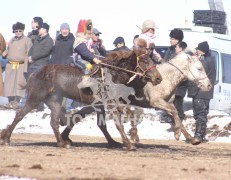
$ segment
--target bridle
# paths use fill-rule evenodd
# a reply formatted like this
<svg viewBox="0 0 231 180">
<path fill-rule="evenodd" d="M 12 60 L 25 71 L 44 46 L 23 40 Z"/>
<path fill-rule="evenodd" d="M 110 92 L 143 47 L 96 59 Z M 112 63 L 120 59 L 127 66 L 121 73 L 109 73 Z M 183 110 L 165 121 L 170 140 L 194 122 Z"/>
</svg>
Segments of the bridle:
<svg viewBox="0 0 231 180">
<path fill-rule="evenodd" d="M 138 69 L 140 69 L 142 76 L 146 77 L 147 78 L 151 78 L 145 75 L 148 71 L 149 71 L 154 68 L 156 68 L 156 65 L 155 64 L 150 67 L 148 67 L 148 68 L 144 70 L 140 65 L 139 63 L 140 59 L 140 57 L 144 56 L 145 55 L 147 54 L 145 52 L 144 54 L 137 56 L 136 60 L 137 58 L 137 65 L 134 70 L 134 72 Z"/>
</svg>

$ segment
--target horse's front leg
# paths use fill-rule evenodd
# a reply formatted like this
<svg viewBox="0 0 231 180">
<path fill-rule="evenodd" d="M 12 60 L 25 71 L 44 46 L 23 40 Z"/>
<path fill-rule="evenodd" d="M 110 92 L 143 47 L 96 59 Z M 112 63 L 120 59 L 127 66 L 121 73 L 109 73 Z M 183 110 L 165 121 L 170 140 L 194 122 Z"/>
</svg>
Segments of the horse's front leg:
<svg viewBox="0 0 231 180">
<path fill-rule="evenodd" d="M 178 115 L 176 108 L 174 106 L 163 100 L 158 100 L 160 101 L 150 102 L 151 106 L 164 110 L 165 110 L 168 115 L 173 119 L 175 124 L 174 127 L 174 136 L 176 140 L 179 140 L 181 134 L 181 130 L 182 132 L 185 137 L 187 141 L 191 141 L 192 137 L 186 130 L 183 125 Z"/>
<path fill-rule="evenodd" d="M 138 117 L 135 113 L 135 110 L 131 110 L 131 108 L 127 107 L 126 110 L 127 110 L 127 114 L 131 124 L 131 127 L 129 131 L 130 138 L 133 143 L 133 144 L 137 144 L 139 143 L 138 128 L 137 130 Z"/>
<path fill-rule="evenodd" d="M 124 131 L 124 127 L 121 120 L 121 115 L 120 113 L 116 111 L 117 112 L 113 112 L 113 117 L 116 127 L 118 130 L 122 138 L 123 143 L 127 148 L 129 150 L 134 150 L 136 149 L 129 140 Z"/>
</svg>

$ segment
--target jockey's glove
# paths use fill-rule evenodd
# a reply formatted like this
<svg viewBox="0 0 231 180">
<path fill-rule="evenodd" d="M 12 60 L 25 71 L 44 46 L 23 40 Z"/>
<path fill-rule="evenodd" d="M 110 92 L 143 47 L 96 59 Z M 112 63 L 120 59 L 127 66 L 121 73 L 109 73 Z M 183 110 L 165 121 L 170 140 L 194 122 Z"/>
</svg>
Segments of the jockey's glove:
<svg viewBox="0 0 231 180">
<path fill-rule="evenodd" d="M 93 61 L 95 64 L 100 64 L 102 61 L 97 58 L 94 58 Z"/>
<path fill-rule="evenodd" d="M 87 63 L 86 65 L 86 69 L 89 71 L 91 71 L 93 66 L 92 65 L 91 63 Z"/>
</svg>

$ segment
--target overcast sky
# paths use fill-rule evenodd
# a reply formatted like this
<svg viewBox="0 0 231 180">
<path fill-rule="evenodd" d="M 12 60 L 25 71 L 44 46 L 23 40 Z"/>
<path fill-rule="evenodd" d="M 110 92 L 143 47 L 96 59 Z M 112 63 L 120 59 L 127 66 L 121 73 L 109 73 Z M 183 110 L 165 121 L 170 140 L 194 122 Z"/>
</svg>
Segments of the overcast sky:
<svg viewBox="0 0 231 180">
<path fill-rule="evenodd" d="M 116 37 L 123 36 L 128 47 L 132 46 L 132 42 L 134 35 L 139 34 L 140 30 L 136 26 L 142 26 L 142 22 L 146 19 L 153 19 L 156 23 L 160 30 L 163 29 L 171 29 L 175 27 L 181 27 L 185 25 L 185 20 L 188 20 L 188 26 L 192 25 L 193 17 L 193 10 L 209 10 L 208 0 L 139 0 L 90 0 L 86 1 L 82 0 L 63 0 L 65 1 L 57 0 L 56 1 L 50 0 L 22 0 L 18 1 L 12 0 L 4 0 L 1 4 L 1 8 L 0 31 L 8 42 L 14 35 L 12 32 L 12 25 L 18 21 L 23 23 L 26 25 L 25 34 L 31 31 L 31 22 L 33 17 L 40 16 L 50 25 L 50 34 L 54 39 L 57 29 L 58 31 L 61 23 L 66 22 L 70 24 L 72 33 L 75 34 L 79 20 L 82 19 L 92 19 L 93 23 L 93 26 L 100 30 L 102 33 L 101 37 L 104 41 L 107 50 L 114 48 L 112 43 Z M 228 16 L 227 19 L 231 24 L 231 0 L 223 0 L 224 8 Z"/>
</svg>

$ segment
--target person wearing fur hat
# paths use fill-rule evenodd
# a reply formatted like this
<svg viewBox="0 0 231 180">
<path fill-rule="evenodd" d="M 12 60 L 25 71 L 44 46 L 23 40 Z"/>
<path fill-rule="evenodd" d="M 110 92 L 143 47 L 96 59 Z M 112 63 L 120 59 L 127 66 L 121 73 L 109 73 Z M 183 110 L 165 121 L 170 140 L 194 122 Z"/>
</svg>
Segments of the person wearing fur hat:
<svg viewBox="0 0 231 180">
<path fill-rule="evenodd" d="M 28 59 L 28 52 L 32 45 L 32 43 L 30 39 L 24 35 L 25 24 L 24 24 L 20 22 L 15 23 L 17 24 L 13 24 L 12 29 L 15 36 L 9 41 L 7 49 L 2 53 L 2 56 L 7 58 L 9 61 L 6 66 L 4 90 L 4 96 L 8 97 L 8 99 L 9 103 L 5 105 L 6 108 L 10 108 L 15 109 L 19 107 L 19 103 L 21 98 L 25 95 L 25 89 L 20 88 L 25 85 L 26 85 L 26 80 L 23 73 L 27 71 Z"/>
<path fill-rule="evenodd" d="M 41 26 L 43 23 L 43 19 L 40 17 L 34 17 L 31 23 L 32 31 L 28 33 L 27 37 L 29 37 L 32 41 L 33 44 L 34 42 L 34 41 L 38 35 L 39 31 L 38 33 L 38 30 Z"/>
<path fill-rule="evenodd" d="M 152 20 L 148 19 L 143 22 L 141 30 L 141 34 L 139 35 L 139 39 L 142 39 L 146 41 L 147 49 L 150 56 L 154 61 L 154 62 L 159 63 L 162 61 L 162 58 L 159 53 L 156 52 L 154 48 L 155 46 L 155 31 L 157 28 L 155 22 Z"/>
<path fill-rule="evenodd" d="M 209 105 L 210 101 L 213 97 L 214 83 L 215 85 L 216 75 L 216 67 L 214 58 L 211 56 L 208 42 L 204 40 L 204 42 L 199 43 L 197 48 L 196 49 L 198 56 L 199 57 L 201 62 L 212 85 L 212 88 L 208 91 L 201 91 L 198 87 L 194 82 L 190 82 L 188 88 L 188 97 L 194 98 L 193 99 L 193 114 L 194 118 L 196 121 L 196 126 L 193 144 L 196 145 L 201 143 L 202 142 L 206 142 L 205 135 L 206 137 L 207 120 L 208 122 L 207 116 L 209 112 Z"/>
<path fill-rule="evenodd" d="M 183 40 L 184 37 L 183 32 L 182 30 L 176 28 L 172 30 L 171 31 L 169 35 L 170 37 L 170 46 L 166 52 L 166 53 L 163 59 L 164 62 L 167 62 L 175 56 L 175 48 L 178 43 Z"/>
<path fill-rule="evenodd" d="M 53 40 L 50 36 L 48 32 L 49 32 L 49 28 L 50 26 L 48 24 L 43 22 L 40 27 L 38 31 L 39 32 L 29 52 L 28 57 L 29 55 L 29 60 L 28 77 L 33 73 L 38 71 L 43 67 L 49 63 L 50 59 L 51 52 L 53 47 Z M 40 103 L 39 108 L 38 106 L 37 111 L 42 111 L 44 110 L 44 106 L 43 103 Z"/>
<path fill-rule="evenodd" d="M 76 54 L 75 58 L 74 59 L 74 64 L 81 69 L 85 75 L 81 77 L 83 78 L 84 83 L 80 83 L 86 85 L 78 88 L 83 88 L 91 86 L 90 81 L 88 81 L 89 77 L 89 75 L 87 75 L 91 72 L 92 68 L 92 63 L 99 64 L 101 61 L 94 55 L 94 51 L 92 48 L 93 40 L 92 42 L 93 24 L 92 22 L 89 18 L 88 20 L 82 19 L 84 20 L 80 20 L 78 24 L 78 28 L 76 34 L 76 38 L 73 47 Z"/>
</svg>

